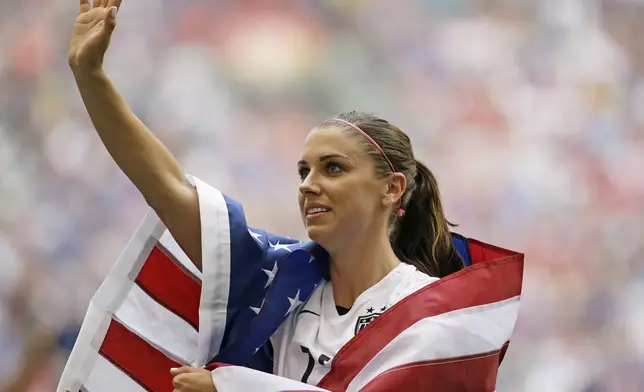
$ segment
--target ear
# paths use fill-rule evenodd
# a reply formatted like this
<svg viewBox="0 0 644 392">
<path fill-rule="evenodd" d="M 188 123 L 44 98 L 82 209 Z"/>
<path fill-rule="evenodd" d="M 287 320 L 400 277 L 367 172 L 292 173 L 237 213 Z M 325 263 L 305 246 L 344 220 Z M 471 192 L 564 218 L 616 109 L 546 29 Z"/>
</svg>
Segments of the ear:
<svg viewBox="0 0 644 392">
<path fill-rule="evenodd" d="M 401 173 L 393 173 L 387 182 L 387 186 L 383 201 L 383 206 L 391 206 L 395 208 L 399 205 L 403 195 L 406 189 L 406 177 Z"/>
</svg>

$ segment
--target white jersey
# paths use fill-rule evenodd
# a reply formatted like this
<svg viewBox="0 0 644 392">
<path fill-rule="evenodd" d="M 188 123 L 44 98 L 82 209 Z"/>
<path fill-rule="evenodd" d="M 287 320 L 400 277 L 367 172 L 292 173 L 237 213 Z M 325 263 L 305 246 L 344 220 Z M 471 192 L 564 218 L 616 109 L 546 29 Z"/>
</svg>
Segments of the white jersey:
<svg viewBox="0 0 644 392">
<path fill-rule="evenodd" d="M 390 307 L 421 288 L 437 280 L 419 271 L 411 264 L 401 263 L 381 280 L 358 296 L 350 310 L 344 315 L 338 314 L 333 295 L 332 282 L 326 281 L 318 286 L 309 300 L 290 315 L 271 339 L 274 349 L 274 374 L 313 385 L 316 385 L 329 370 L 333 357 L 348 341 Z"/>
</svg>

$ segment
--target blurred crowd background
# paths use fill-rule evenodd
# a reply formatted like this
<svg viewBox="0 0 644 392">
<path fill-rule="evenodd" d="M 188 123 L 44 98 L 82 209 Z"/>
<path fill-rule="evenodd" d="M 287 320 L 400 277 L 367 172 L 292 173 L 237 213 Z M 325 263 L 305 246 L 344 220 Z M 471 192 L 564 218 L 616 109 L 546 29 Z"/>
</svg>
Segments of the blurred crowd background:
<svg viewBox="0 0 644 392">
<path fill-rule="evenodd" d="M 449 219 L 460 224 L 460 233 L 527 253 L 523 305 L 512 344 L 500 372 L 497 391 L 644 391 L 644 361 L 644 264 L 640 258 L 644 250 L 644 2 L 640 0 L 362 0 L 124 0 L 106 63 L 107 72 L 133 109 L 170 148 L 190 172 L 244 203 L 251 224 L 286 235 L 304 237 L 296 204 L 296 164 L 304 138 L 312 126 L 340 111 L 357 110 L 373 112 L 400 126 L 411 136 L 417 157 L 427 163 L 438 177 Z M 35 392 L 53 392 L 90 299 L 147 210 L 143 200 L 105 152 L 88 119 L 67 64 L 67 43 L 79 3 L 75 0 L 0 0 L 0 389 Z"/>
</svg>

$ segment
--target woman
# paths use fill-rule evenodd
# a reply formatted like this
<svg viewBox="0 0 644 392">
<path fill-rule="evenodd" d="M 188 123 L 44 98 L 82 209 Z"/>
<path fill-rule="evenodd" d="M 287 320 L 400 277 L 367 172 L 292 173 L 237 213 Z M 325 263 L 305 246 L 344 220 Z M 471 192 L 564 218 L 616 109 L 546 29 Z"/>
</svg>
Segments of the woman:
<svg viewBox="0 0 644 392">
<path fill-rule="evenodd" d="M 307 385 L 329 386 L 334 377 L 341 379 L 350 371 L 336 361 L 342 350 L 350 351 L 348 342 L 356 346 L 355 337 L 369 325 L 372 331 L 386 322 L 375 318 L 389 319 L 395 325 L 388 308 L 405 308 L 401 302 L 424 304 L 428 299 L 418 295 L 439 279 L 462 269 L 465 263 L 456 249 L 443 212 L 435 179 L 429 170 L 414 158 L 409 138 L 399 129 L 386 121 L 370 115 L 351 112 L 334 117 L 313 129 L 306 140 L 302 157 L 297 166 L 302 182 L 298 190 L 299 207 L 309 236 L 328 255 L 328 276 L 301 302 L 299 294 L 291 300 L 288 317 L 271 339 L 274 356 L 273 375 L 257 374 L 237 377 L 216 371 L 229 368 L 214 365 L 212 373 L 205 369 L 186 367 L 172 370 L 175 391 L 208 391 L 248 388 L 303 389 Z M 204 194 L 186 178 L 179 164 L 166 148 L 134 115 L 116 91 L 102 69 L 102 61 L 116 23 L 116 16 L 121 0 L 97 0 L 93 9 L 87 0 L 81 0 L 69 51 L 69 61 L 85 106 L 98 133 L 111 156 L 140 192 L 196 267 L 201 270 L 204 262 L 202 236 L 206 211 L 200 210 L 200 199 Z M 411 385 L 383 374 L 410 374 L 408 365 L 404 373 L 376 371 L 385 382 L 375 387 L 371 375 L 361 384 L 327 387 L 332 390 L 371 388 L 375 390 Z M 472 259 L 492 259 L 515 254 L 490 248 Z M 495 386 L 487 374 L 474 389 L 489 390 Z M 410 350 L 401 348 L 394 353 L 404 358 Z M 495 347 L 494 367 L 498 366 L 499 347 Z M 472 368 L 472 379 L 481 366 L 477 365 Z M 443 372 L 445 380 L 453 368 Z"/>
</svg>

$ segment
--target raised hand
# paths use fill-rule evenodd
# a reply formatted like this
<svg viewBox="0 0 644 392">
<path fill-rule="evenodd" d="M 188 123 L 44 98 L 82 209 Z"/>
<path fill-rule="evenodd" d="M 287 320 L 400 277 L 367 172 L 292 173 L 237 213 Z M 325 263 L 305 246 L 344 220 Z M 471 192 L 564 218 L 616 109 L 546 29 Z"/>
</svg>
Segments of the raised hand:
<svg viewBox="0 0 644 392">
<path fill-rule="evenodd" d="M 89 0 L 80 0 L 80 5 L 79 14 L 76 19 L 73 29 L 68 58 L 70 66 L 75 70 L 83 70 L 92 71 L 100 69 L 102 66 L 105 53 L 109 45 L 111 36 L 116 24 L 116 15 L 121 4 L 122 0 L 94 0 L 94 7 L 92 7 Z"/>
</svg>

